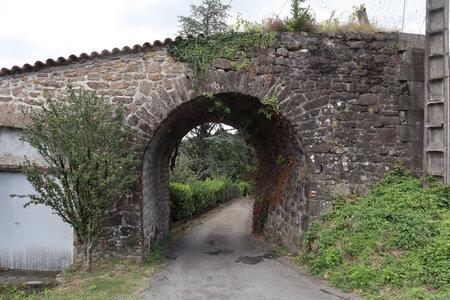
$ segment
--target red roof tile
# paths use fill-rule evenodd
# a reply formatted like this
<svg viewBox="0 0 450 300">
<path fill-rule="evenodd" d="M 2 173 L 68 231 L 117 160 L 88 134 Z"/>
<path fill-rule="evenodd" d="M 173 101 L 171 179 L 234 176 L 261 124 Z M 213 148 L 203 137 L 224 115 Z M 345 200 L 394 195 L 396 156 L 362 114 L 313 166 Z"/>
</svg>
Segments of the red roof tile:
<svg viewBox="0 0 450 300">
<path fill-rule="evenodd" d="M 115 48 L 110 51 L 105 49 L 99 53 L 95 51 L 90 54 L 83 53 L 78 56 L 71 54 L 67 59 L 63 57 L 59 57 L 56 61 L 52 59 L 47 59 L 44 64 L 42 61 L 36 61 L 34 65 L 26 64 L 21 67 L 17 66 L 13 66 L 11 69 L 5 68 L 0 69 L 0 76 L 4 76 L 17 73 L 22 73 L 36 71 L 46 67 L 52 66 L 65 65 L 75 62 L 80 61 L 92 59 L 99 57 L 105 57 L 115 55 L 119 55 L 132 53 L 136 53 L 155 48 L 161 46 L 166 46 L 171 44 L 174 40 L 167 38 L 162 42 L 158 40 L 154 41 L 153 44 L 147 42 L 142 45 L 137 44 L 131 48 L 126 46 L 121 49 Z M 175 38 L 175 41 L 184 38 L 179 36 Z M 191 35 L 186 37 L 188 38 L 192 37 Z"/>
</svg>

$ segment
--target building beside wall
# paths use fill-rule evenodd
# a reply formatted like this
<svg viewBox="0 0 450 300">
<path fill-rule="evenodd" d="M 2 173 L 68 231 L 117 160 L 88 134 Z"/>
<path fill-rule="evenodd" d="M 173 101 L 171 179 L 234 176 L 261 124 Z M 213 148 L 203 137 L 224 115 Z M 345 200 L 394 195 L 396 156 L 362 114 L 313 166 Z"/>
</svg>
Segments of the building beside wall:
<svg viewBox="0 0 450 300">
<path fill-rule="evenodd" d="M 21 269 L 58 270 L 68 267 L 73 261 L 73 229 L 65 223 L 47 207 L 43 205 L 33 205 L 23 208 L 28 198 L 10 198 L 9 194 L 33 194 L 34 190 L 25 177 L 20 171 L 20 167 L 25 155 L 30 159 L 39 162 L 39 156 L 33 148 L 20 140 L 21 128 L 0 127 L 0 267 L 4 268 Z"/>
</svg>

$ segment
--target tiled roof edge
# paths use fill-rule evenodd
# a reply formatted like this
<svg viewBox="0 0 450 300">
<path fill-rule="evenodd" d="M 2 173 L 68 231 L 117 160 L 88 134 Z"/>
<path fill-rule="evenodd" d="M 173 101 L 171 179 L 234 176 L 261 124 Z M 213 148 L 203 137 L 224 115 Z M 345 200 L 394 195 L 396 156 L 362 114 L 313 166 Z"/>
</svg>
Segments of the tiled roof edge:
<svg viewBox="0 0 450 300">
<path fill-rule="evenodd" d="M 153 44 L 147 42 L 141 45 L 137 44 L 131 48 L 126 46 L 121 49 L 115 48 L 110 51 L 106 49 L 99 53 L 95 51 L 88 55 L 87 53 L 83 53 L 78 56 L 71 54 L 68 58 L 60 57 L 55 60 L 49 58 L 44 62 L 40 61 L 36 61 L 33 65 L 25 64 L 21 67 L 14 65 L 11 69 L 5 68 L 0 69 L 0 76 L 12 75 L 13 74 L 30 72 L 39 70 L 47 67 L 54 66 L 66 65 L 75 62 L 88 60 L 101 57 L 106 57 L 114 55 L 120 55 L 136 53 L 141 52 L 147 50 L 153 49 L 160 46 L 167 46 L 171 44 L 175 41 L 185 39 L 184 37 L 178 36 L 173 40 L 169 38 L 166 39 L 162 42 L 159 40 L 154 41 Z M 194 36 L 189 35 L 185 38 L 190 38 Z"/>
</svg>

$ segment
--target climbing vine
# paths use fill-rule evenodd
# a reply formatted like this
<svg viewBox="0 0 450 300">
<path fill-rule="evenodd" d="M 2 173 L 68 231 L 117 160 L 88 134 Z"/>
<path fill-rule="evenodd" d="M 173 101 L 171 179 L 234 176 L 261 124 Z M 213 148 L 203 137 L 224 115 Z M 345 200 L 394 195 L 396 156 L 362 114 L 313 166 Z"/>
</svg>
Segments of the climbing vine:
<svg viewBox="0 0 450 300">
<path fill-rule="evenodd" d="M 296 162 L 294 129 L 284 118 L 280 113 L 270 109 L 271 116 L 270 120 L 275 123 L 277 133 L 269 137 L 265 144 L 270 145 L 268 150 L 259 149 L 260 153 L 257 152 L 257 156 L 262 157 L 267 154 L 261 152 L 267 152 L 271 155 L 270 159 L 266 159 L 264 164 L 259 164 L 253 175 L 255 180 L 254 187 L 255 198 L 259 201 L 255 201 L 253 211 L 253 229 L 255 232 L 262 233 L 269 212 L 274 209 L 282 201 L 282 197 L 290 186 L 290 184 L 294 169 L 299 166 L 299 161 Z"/>
<path fill-rule="evenodd" d="M 259 114 L 263 114 L 266 118 L 270 120 L 275 112 L 275 114 L 280 114 L 279 106 L 278 105 L 277 90 L 276 88 L 274 92 L 271 97 L 267 93 L 261 100 L 261 104 L 262 102 L 263 106 L 257 110 Z"/>
<path fill-rule="evenodd" d="M 207 110 L 211 113 L 215 112 L 219 114 L 218 118 L 219 118 L 220 121 L 223 121 L 224 118 L 231 113 L 231 110 L 226 104 L 221 101 L 217 100 L 216 99 L 213 103 L 213 105 Z"/>
<path fill-rule="evenodd" d="M 260 51 L 266 49 L 274 44 L 276 39 L 276 33 L 248 32 L 240 32 L 228 31 L 224 32 L 215 33 L 208 37 L 201 35 L 184 39 L 178 39 L 169 46 L 168 54 L 178 61 L 187 63 L 192 73 L 191 75 L 194 83 L 194 87 L 198 90 L 203 75 L 210 70 L 215 59 L 225 58 L 231 60 L 230 68 L 237 70 L 248 68 L 251 62 L 247 57 L 245 51 L 251 50 L 256 51 Z"/>
</svg>

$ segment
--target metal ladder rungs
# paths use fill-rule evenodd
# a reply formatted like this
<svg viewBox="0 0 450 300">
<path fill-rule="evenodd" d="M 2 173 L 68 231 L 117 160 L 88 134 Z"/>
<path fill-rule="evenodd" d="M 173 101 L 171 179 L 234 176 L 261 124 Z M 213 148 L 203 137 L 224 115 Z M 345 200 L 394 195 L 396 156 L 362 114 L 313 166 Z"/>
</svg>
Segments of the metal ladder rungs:
<svg viewBox="0 0 450 300">
<path fill-rule="evenodd" d="M 443 173 L 432 172 L 428 172 L 428 175 L 435 176 L 444 177 L 444 173 L 442 172 Z"/>
<path fill-rule="evenodd" d="M 439 53 L 433 53 L 429 55 L 429 58 L 442 57 L 446 55 L 446 54 L 442 52 L 437 52 Z"/>
<path fill-rule="evenodd" d="M 439 80 L 443 80 L 449 78 L 450 78 L 450 76 L 446 75 L 443 76 L 433 77 L 428 78 L 428 80 L 433 81 Z"/>
<path fill-rule="evenodd" d="M 441 10 L 443 10 L 446 8 L 443 6 L 437 6 L 435 7 L 431 7 L 427 8 L 428 12 L 433 12 Z"/>
<path fill-rule="evenodd" d="M 450 97 L 449 93 L 450 87 L 449 26 L 449 13 L 450 5 L 449 0 L 426 0 L 427 5 L 426 10 L 426 38 L 427 44 L 425 48 L 425 63 L 426 61 L 425 79 L 424 132 L 424 146 L 423 150 L 424 167 L 429 174 L 437 177 L 438 181 L 444 184 L 450 183 Z"/>
<path fill-rule="evenodd" d="M 443 99 L 436 99 L 432 100 L 429 100 L 429 103 L 428 101 L 427 105 L 432 104 L 438 104 L 445 103 L 445 100 Z"/>
<path fill-rule="evenodd" d="M 440 123 L 442 124 L 425 124 L 424 127 L 427 128 L 444 128 L 444 123 Z"/>
<path fill-rule="evenodd" d="M 441 29 L 432 30 L 427 32 L 427 34 L 433 35 L 438 33 L 442 33 L 446 31 L 447 30 L 449 29 L 446 27 L 445 27 Z"/>
</svg>

